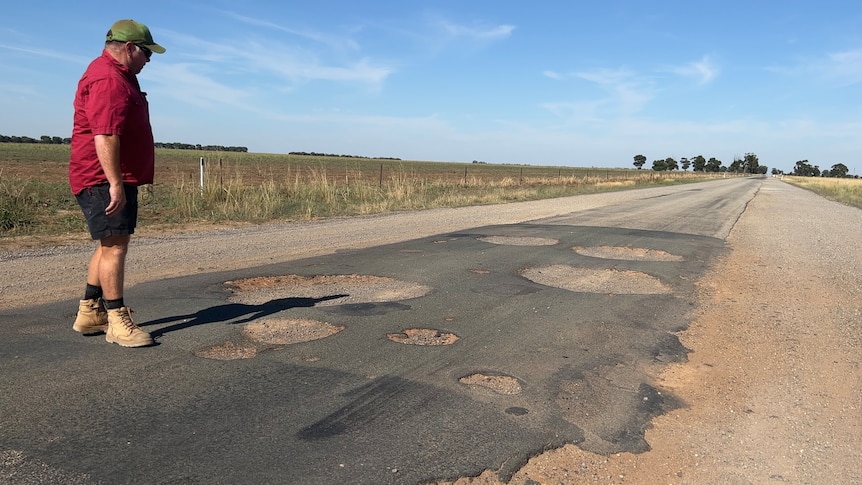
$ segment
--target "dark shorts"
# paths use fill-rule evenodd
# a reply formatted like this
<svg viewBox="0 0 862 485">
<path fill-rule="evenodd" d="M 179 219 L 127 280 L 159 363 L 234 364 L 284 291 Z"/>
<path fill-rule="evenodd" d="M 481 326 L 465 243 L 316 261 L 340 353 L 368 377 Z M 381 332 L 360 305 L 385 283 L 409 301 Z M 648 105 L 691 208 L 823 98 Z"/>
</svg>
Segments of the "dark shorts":
<svg viewBox="0 0 862 485">
<path fill-rule="evenodd" d="M 110 217 L 106 216 L 105 211 L 110 202 L 109 187 L 108 183 L 85 189 L 75 197 L 86 219 L 92 239 L 97 240 L 116 235 L 132 235 L 136 227 L 138 208 L 138 190 L 137 186 L 124 185 L 126 197 L 126 204 L 120 212 Z"/>
</svg>

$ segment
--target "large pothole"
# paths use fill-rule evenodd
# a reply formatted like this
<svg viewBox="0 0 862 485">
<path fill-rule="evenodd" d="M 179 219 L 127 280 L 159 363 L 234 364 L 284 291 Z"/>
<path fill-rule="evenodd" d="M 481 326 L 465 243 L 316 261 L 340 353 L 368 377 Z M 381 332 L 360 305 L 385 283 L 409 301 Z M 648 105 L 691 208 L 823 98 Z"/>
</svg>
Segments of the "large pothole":
<svg viewBox="0 0 862 485">
<path fill-rule="evenodd" d="M 235 341 L 230 340 L 198 350 L 194 354 L 199 357 L 219 360 L 233 360 L 254 358 L 262 351 L 288 345 L 308 342 L 325 338 L 339 333 L 344 327 L 309 319 L 267 319 L 246 324 L 243 328 L 239 339 Z"/>
<path fill-rule="evenodd" d="M 230 341 L 227 341 L 197 350 L 194 354 L 199 357 L 216 360 L 235 360 L 248 359 L 256 357 L 260 350 L 257 345 L 250 342 L 245 342 L 237 343 Z"/>
<path fill-rule="evenodd" d="M 413 328 L 404 330 L 400 333 L 393 333 L 387 334 L 387 338 L 394 342 L 403 344 L 425 346 L 433 346 L 450 345 L 459 340 L 458 336 L 452 333 L 444 332 L 435 329 L 427 328 Z"/>
<path fill-rule="evenodd" d="M 627 270 L 582 268 L 559 264 L 550 266 L 526 269 L 521 272 L 522 276 L 536 283 L 576 292 L 610 294 L 665 294 L 670 293 L 671 289 L 657 278 L 642 272 Z"/>
<path fill-rule="evenodd" d="M 329 306 L 351 304 L 381 302 L 391 302 L 421 297 L 431 292 L 431 288 L 427 286 L 386 277 L 372 275 L 340 274 L 311 276 L 291 275 L 258 277 L 229 281 L 224 284 L 234 293 L 229 299 L 233 302 L 254 305 L 259 305 L 273 300 L 285 298 L 306 298 L 316 300 L 313 306 Z"/>
<path fill-rule="evenodd" d="M 270 345 L 287 345 L 312 341 L 328 337 L 342 331 L 345 327 L 309 319 L 269 319 L 264 321 L 257 321 L 246 324 L 242 331 L 243 335 L 250 340 Z"/>
<path fill-rule="evenodd" d="M 516 378 L 505 375 L 490 375 L 478 373 L 459 378 L 460 383 L 470 386 L 485 388 L 499 394 L 508 395 L 513 395 L 520 394 L 522 390 L 520 382 Z"/>
<path fill-rule="evenodd" d="M 560 241 L 556 239 L 538 237 L 520 236 L 484 236 L 477 238 L 478 240 L 493 244 L 502 245 L 525 246 L 547 246 L 556 244 Z"/>
<path fill-rule="evenodd" d="M 586 256 L 607 259 L 639 261 L 672 262 L 684 261 L 684 257 L 661 250 L 633 247 L 609 246 L 597 246 L 589 247 L 575 246 L 571 248 L 579 254 Z"/>
</svg>

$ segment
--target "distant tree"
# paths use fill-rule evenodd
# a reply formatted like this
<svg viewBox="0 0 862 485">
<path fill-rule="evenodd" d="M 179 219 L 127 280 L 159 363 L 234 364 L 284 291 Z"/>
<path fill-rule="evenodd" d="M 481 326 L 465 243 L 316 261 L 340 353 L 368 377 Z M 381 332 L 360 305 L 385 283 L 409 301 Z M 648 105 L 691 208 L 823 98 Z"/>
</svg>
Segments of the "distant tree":
<svg viewBox="0 0 862 485">
<path fill-rule="evenodd" d="M 665 163 L 667 167 L 667 170 L 678 170 L 679 168 L 677 161 L 671 157 L 669 157 L 665 159 Z"/>
<path fill-rule="evenodd" d="M 734 160 L 728 168 L 727 170 L 731 172 L 739 173 L 743 173 L 743 168 L 744 160 L 736 157 L 735 156 Z"/>
<path fill-rule="evenodd" d="M 666 160 L 654 160 L 652 164 L 652 169 L 655 171 L 666 171 L 669 169 L 668 168 Z"/>
<path fill-rule="evenodd" d="M 743 160 L 742 169 L 743 173 L 749 173 L 753 174 L 758 173 L 766 173 L 761 171 L 758 157 L 753 153 L 746 153 Z"/>
<path fill-rule="evenodd" d="M 704 172 L 707 162 L 705 158 L 701 155 L 697 155 L 692 161 L 693 171 L 698 172 Z"/>
<path fill-rule="evenodd" d="M 726 169 L 722 170 L 723 169 L 722 162 L 718 160 L 714 157 L 711 157 L 706 163 L 706 168 L 705 166 L 707 172 L 713 172 L 718 173 L 716 172 L 726 171 Z"/>
<path fill-rule="evenodd" d="M 832 166 L 832 168 L 830 172 L 832 177 L 844 178 L 848 176 L 849 171 L 848 167 L 842 163 L 839 163 Z"/>
<path fill-rule="evenodd" d="M 684 157 L 680 159 L 680 164 L 683 171 L 687 171 L 689 167 L 690 167 L 692 163 L 688 158 Z"/>
<path fill-rule="evenodd" d="M 802 160 L 796 162 L 792 174 L 796 176 L 816 177 L 820 176 L 820 172 L 819 167 L 811 165 L 808 160 Z"/>
<path fill-rule="evenodd" d="M 647 159 L 644 155 L 640 154 L 639 154 L 635 156 L 634 157 L 634 161 L 633 165 L 639 170 L 642 169 L 643 165 L 646 163 Z"/>
</svg>

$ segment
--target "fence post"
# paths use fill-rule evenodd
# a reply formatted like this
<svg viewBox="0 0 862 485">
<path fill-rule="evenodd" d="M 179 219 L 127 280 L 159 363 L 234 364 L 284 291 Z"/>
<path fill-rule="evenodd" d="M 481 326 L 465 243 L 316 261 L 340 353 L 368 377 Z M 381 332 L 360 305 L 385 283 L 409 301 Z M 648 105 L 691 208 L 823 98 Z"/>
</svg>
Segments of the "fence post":
<svg viewBox="0 0 862 485">
<path fill-rule="evenodd" d="M 200 157 L 200 189 L 201 195 L 203 195 L 205 178 L 205 161 L 204 157 Z"/>
<path fill-rule="evenodd" d="M 380 166 L 379 179 L 379 188 L 382 188 L 383 172 L 383 165 L 382 162 Z"/>
</svg>

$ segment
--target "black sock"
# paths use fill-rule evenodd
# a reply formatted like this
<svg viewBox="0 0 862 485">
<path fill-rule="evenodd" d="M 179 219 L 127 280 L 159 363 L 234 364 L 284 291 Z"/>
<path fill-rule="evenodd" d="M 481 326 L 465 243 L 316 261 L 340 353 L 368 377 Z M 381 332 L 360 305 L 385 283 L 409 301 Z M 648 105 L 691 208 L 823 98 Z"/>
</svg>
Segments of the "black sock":
<svg viewBox="0 0 862 485">
<path fill-rule="evenodd" d="M 101 286 L 95 286 L 87 284 L 85 289 L 84 300 L 94 300 L 102 297 L 103 292 Z"/>
<path fill-rule="evenodd" d="M 109 310 L 114 309 L 118 309 L 124 306 L 124 300 L 121 296 L 121 298 L 114 300 L 103 300 L 106 309 Z"/>
</svg>

